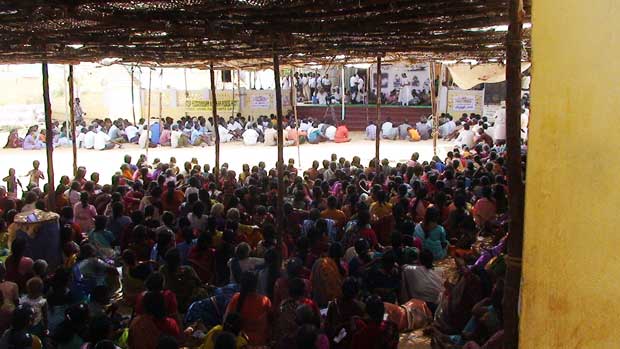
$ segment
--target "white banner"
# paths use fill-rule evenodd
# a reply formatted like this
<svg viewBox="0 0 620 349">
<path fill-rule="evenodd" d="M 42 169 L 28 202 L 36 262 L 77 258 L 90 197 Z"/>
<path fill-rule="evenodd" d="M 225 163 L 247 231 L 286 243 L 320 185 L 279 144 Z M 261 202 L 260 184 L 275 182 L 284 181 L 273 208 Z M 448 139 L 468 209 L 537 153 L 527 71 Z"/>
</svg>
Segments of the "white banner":
<svg viewBox="0 0 620 349">
<path fill-rule="evenodd" d="M 250 104 L 251 108 L 265 109 L 269 109 L 271 105 L 269 96 L 264 94 L 262 95 L 254 95 L 250 96 Z"/>
<path fill-rule="evenodd" d="M 459 96 L 453 96 L 453 110 L 461 112 L 472 112 L 476 110 L 476 97 L 471 95 L 463 95 Z"/>
</svg>

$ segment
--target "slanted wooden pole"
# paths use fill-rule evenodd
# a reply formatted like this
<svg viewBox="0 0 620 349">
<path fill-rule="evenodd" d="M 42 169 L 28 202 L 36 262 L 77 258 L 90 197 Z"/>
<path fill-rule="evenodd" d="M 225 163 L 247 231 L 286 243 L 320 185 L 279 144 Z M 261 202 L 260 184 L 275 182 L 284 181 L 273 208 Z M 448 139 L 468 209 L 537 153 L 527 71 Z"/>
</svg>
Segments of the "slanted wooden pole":
<svg viewBox="0 0 620 349">
<path fill-rule="evenodd" d="M 241 70 L 237 69 L 237 92 L 239 96 L 238 102 L 239 104 L 239 108 L 238 112 L 240 113 L 242 112 L 241 108 L 242 100 L 240 87 L 240 71 Z M 234 108 L 234 103 L 233 106 Z"/>
<path fill-rule="evenodd" d="M 432 135 L 433 139 L 433 154 L 437 156 L 438 127 L 438 123 L 436 99 L 435 79 L 436 75 L 435 70 L 435 64 L 432 60 L 429 64 L 430 74 L 430 83 L 431 109 L 433 121 Z"/>
<path fill-rule="evenodd" d="M 219 184 L 220 160 L 220 147 L 219 124 L 219 118 L 217 112 L 217 104 L 215 84 L 215 75 L 214 71 L 213 62 L 210 62 L 210 82 L 212 105 L 212 115 L 214 124 L 215 146 L 215 158 L 214 175 L 217 183 Z"/>
<path fill-rule="evenodd" d="M 345 65 L 343 64 L 341 68 L 341 82 L 340 86 L 341 106 L 341 120 L 344 121 L 345 117 L 345 105 L 344 101 L 345 87 Z"/>
<path fill-rule="evenodd" d="M 376 88 L 377 100 L 376 104 L 377 114 L 376 135 L 375 146 L 375 157 L 376 161 L 375 163 L 375 167 L 378 171 L 380 164 L 380 154 L 381 122 L 381 80 L 382 82 L 381 75 L 381 56 L 377 56 L 377 69 Z"/>
<path fill-rule="evenodd" d="M 366 121 L 366 125 L 368 125 L 370 120 L 369 117 L 369 100 L 370 84 L 372 77 L 372 66 L 369 66 L 367 70 L 367 84 L 366 88 L 367 92 L 365 97 L 363 101 L 365 104 Z"/>
<path fill-rule="evenodd" d="M 147 118 L 147 128 L 146 130 L 147 134 L 146 149 L 146 153 L 148 156 L 148 151 L 150 147 L 150 140 L 151 108 L 151 99 L 152 77 L 152 69 L 148 67 L 149 71 L 149 78 L 148 97 Z"/>
<path fill-rule="evenodd" d="M 160 80 L 159 99 L 159 103 L 158 107 L 159 107 L 158 113 L 158 117 L 159 129 L 160 135 L 163 130 L 162 125 L 162 116 L 163 106 L 162 102 L 163 94 L 163 68 L 161 68 L 160 71 Z"/>
<path fill-rule="evenodd" d="M 49 93 L 49 85 L 48 66 L 47 62 L 42 62 L 42 69 L 43 97 L 44 105 L 46 136 L 46 147 L 47 165 L 48 187 L 48 203 L 47 207 L 49 211 L 56 211 L 55 202 L 55 191 L 54 184 L 55 186 L 53 163 L 53 146 L 52 115 L 50 98 Z"/>
<path fill-rule="evenodd" d="M 77 160 L 77 149 L 76 130 L 75 119 L 74 96 L 74 90 L 73 69 L 73 65 L 69 65 L 68 85 L 69 97 L 69 103 L 70 117 L 70 128 L 72 144 L 73 166 L 73 172 L 74 178 L 77 174 L 77 167 L 78 169 Z"/>
<path fill-rule="evenodd" d="M 235 87 L 233 75 L 233 70 L 230 70 L 231 74 L 232 95 L 231 116 L 232 117 L 234 118 L 235 114 L 234 115 L 235 109 Z"/>
<path fill-rule="evenodd" d="M 292 74 L 289 76 L 290 82 L 290 101 L 294 116 L 295 122 L 295 127 L 297 134 L 297 146 L 298 164 L 298 168 L 302 168 L 301 164 L 300 149 L 300 145 L 299 124 L 297 111 L 296 104 L 296 100 L 297 92 L 296 87 L 295 80 Z"/>
<path fill-rule="evenodd" d="M 131 98 L 132 108 L 133 124 L 134 126 L 137 125 L 136 121 L 135 104 L 134 85 L 134 66 L 132 66 L 131 69 Z"/>
<path fill-rule="evenodd" d="M 183 73 L 184 71 L 184 78 L 185 96 L 185 113 L 186 117 L 188 115 L 187 111 L 189 96 L 187 78 L 187 68 L 184 68 Z"/>
<path fill-rule="evenodd" d="M 284 229 L 284 213 L 283 209 L 284 201 L 284 194 L 285 190 L 284 185 L 284 161 L 283 146 L 284 142 L 283 135 L 283 119 L 282 110 L 280 76 L 279 57 L 275 53 L 273 57 L 276 100 L 277 130 L 277 168 L 278 188 L 276 214 L 277 212 L 277 231 L 279 236 L 281 235 Z"/>
<path fill-rule="evenodd" d="M 507 151 L 508 184 L 510 212 L 509 234 L 507 242 L 506 275 L 503 304 L 504 328 L 504 349 L 518 348 L 519 330 L 518 304 L 519 300 L 522 266 L 523 233 L 524 219 L 524 184 L 522 176 L 522 171 L 520 145 L 521 132 L 520 128 L 521 106 L 521 41 L 523 17 L 523 0 L 509 0 L 509 17 L 510 21 L 506 46 L 506 129 Z"/>
</svg>

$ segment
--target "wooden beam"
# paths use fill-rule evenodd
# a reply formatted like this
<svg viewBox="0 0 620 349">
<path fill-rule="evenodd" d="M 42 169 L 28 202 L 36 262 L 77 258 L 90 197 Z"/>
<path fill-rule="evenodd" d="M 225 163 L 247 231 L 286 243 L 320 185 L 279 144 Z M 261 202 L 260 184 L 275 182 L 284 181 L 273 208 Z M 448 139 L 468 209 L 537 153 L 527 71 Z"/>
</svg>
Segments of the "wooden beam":
<svg viewBox="0 0 620 349">
<path fill-rule="evenodd" d="M 131 70 L 131 98 L 132 108 L 133 124 L 134 126 L 137 125 L 136 121 L 135 104 L 134 85 L 134 72 L 135 66 L 132 65 Z"/>
<path fill-rule="evenodd" d="M 291 74 L 289 75 L 290 87 L 290 101 L 295 121 L 295 128 L 297 135 L 297 149 L 298 161 L 297 168 L 302 169 L 300 151 L 299 123 L 297 109 L 296 105 L 297 101 L 296 102 L 297 96 L 296 81 L 291 70 Z"/>
<path fill-rule="evenodd" d="M 438 128 L 437 106 L 436 101 L 435 79 L 436 75 L 435 70 L 435 65 L 434 61 L 429 62 L 430 78 L 431 107 L 433 123 L 432 133 L 433 139 L 433 153 L 436 157 L 437 154 Z"/>
<path fill-rule="evenodd" d="M 275 82 L 276 104 L 277 126 L 277 166 L 278 188 L 276 212 L 277 214 L 277 232 L 280 237 L 284 229 L 284 212 L 283 208 L 284 202 L 284 162 L 283 147 L 284 143 L 283 134 L 283 121 L 282 104 L 281 99 L 282 97 L 280 81 L 280 73 L 279 58 L 277 54 L 274 54 L 273 59 L 274 78 Z M 282 239 L 278 239 L 279 242 Z"/>
<path fill-rule="evenodd" d="M 210 64 L 210 84 L 212 104 L 212 114 L 214 126 L 215 144 L 215 157 L 214 174 L 218 187 L 219 185 L 220 159 L 220 147 L 219 124 L 219 117 L 217 111 L 217 104 L 215 82 L 215 75 L 213 65 L 213 61 Z"/>
<path fill-rule="evenodd" d="M 151 99 L 152 77 L 152 69 L 148 67 L 149 71 L 149 78 L 148 97 L 147 118 L 147 125 L 146 131 L 147 135 L 146 146 L 146 153 L 148 156 L 148 152 L 150 147 L 150 143 L 151 111 Z M 146 132 L 143 129 L 142 132 Z"/>
<path fill-rule="evenodd" d="M 378 170 L 381 162 L 380 157 L 380 149 L 381 127 L 381 81 L 382 83 L 381 74 L 381 56 L 377 56 L 377 68 L 376 89 L 377 101 L 376 105 L 377 119 L 376 129 L 375 152 L 375 167 L 378 172 Z"/>
<path fill-rule="evenodd" d="M 55 186 L 53 162 L 53 135 L 52 114 L 49 90 L 49 85 L 48 66 L 47 62 L 42 62 L 42 76 L 44 109 L 45 115 L 46 139 L 47 174 L 48 179 L 47 206 L 48 211 L 56 211 L 55 200 Z"/>
<path fill-rule="evenodd" d="M 521 112 L 521 39 L 523 19 L 522 13 L 523 9 L 522 0 L 509 0 L 510 23 L 507 35 L 506 54 L 506 140 L 510 218 L 506 262 L 507 269 L 504 290 L 503 308 L 504 320 L 504 348 L 509 349 L 518 348 L 519 338 L 519 324 L 518 307 L 521 283 L 524 215 L 524 184 L 522 176 L 521 145 L 521 128 L 520 124 Z"/>
<path fill-rule="evenodd" d="M 73 166 L 73 176 L 75 177 L 77 174 L 78 165 L 77 164 L 77 150 L 76 127 L 75 121 L 74 88 L 73 69 L 73 65 L 69 65 L 68 87 L 69 93 L 70 122 L 70 128 L 72 144 Z"/>
</svg>

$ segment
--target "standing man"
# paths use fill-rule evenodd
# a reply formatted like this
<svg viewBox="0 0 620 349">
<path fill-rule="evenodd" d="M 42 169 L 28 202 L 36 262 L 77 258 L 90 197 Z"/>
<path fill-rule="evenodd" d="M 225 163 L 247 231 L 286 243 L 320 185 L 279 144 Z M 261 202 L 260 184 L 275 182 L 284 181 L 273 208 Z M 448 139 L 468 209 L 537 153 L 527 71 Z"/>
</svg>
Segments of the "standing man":
<svg viewBox="0 0 620 349">
<path fill-rule="evenodd" d="M 358 92 L 359 77 L 357 73 L 357 71 L 350 79 L 350 89 L 351 99 L 351 103 L 354 104 L 357 98 Z"/>
<path fill-rule="evenodd" d="M 506 106 L 505 101 L 502 101 L 500 109 L 497 110 L 495 114 L 495 118 L 493 130 L 493 138 L 496 143 L 503 144 L 506 140 Z"/>
<path fill-rule="evenodd" d="M 80 99 L 79 98 L 75 98 L 74 103 L 74 107 L 75 119 L 76 123 L 80 123 L 84 121 L 84 117 L 86 114 L 83 110 L 80 103 Z"/>
</svg>

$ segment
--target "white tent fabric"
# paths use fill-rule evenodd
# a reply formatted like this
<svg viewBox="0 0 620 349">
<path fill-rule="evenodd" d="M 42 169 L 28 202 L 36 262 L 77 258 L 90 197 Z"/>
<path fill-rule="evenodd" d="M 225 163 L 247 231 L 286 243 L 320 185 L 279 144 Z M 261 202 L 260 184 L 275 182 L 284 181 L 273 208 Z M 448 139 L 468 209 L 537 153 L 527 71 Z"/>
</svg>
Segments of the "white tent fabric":
<svg viewBox="0 0 620 349">
<path fill-rule="evenodd" d="M 464 63 L 449 65 L 448 68 L 455 84 L 462 89 L 470 89 L 479 84 L 484 83 L 496 83 L 505 81 L 505 65 L 501 64 L 484 64 L 472 65 Z M 531 65 L 531 63 L 522 63 L 521 68 L 522 72 L 528 69 Z"/>
</svg>

